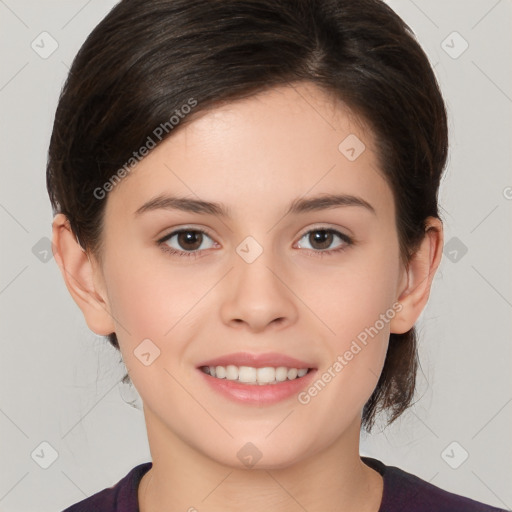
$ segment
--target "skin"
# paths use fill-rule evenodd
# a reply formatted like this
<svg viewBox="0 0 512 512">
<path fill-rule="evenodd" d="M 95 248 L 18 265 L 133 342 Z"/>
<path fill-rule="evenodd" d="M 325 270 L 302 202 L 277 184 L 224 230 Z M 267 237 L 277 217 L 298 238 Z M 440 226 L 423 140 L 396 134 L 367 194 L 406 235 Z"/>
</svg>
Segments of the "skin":
<svg viewBox="0 0 512 512">
<path fill-rule="evenodd" d="M 406 268 L 401 264 L 392 191 L 380 173 L 372 133 L 343 105 L 309 83 L 279 87 L 207 112 L 178 130 L 140 162 L 130 175 L 108 193 L 103 234 L 104 246 L 101 261 L 81 250 L 63 214 L 56 215 L 53 225 L 54 254 L 70 292 L 94 332 L 103 336 L 115 331 L 128 372 L 143 401 L 153 468 L 143 477 L 138 493 L 141 510 L 236 510 L 243 502 L 244 510 L 307 511 L 334 510 L 378 512 L 383 486 L 381 476 L 362 462 L 358 453 L 362 408 L 374 390 L 385 360 L 389 334 L 409 331 L 425 307 L 442 254 L 443 232 L 440 219 L 428 218 L 426 237 Z M 347 350 L 356 336 L 399 301 L 403 309 L 305 406 L 295 396 L 277 404 L 262 406 L 233 403 L 207 386 L 196 368 L 199 362 L 232 352 L 277 352 L 310 362 L 321 374 Z M 163 209 L 133 215 L 140 206 L 160 192 L 221 203 L 229 209 L 230 217 Z M 296 198 L 335 193 L 358 195 L 373 206 L 375 213 L 359 206 L 345 206 L 284 216 L 289 204 Z M 197 258 L 176 256 L 164 252 L 157 241 L 181 227 L 208 230 Z M 345 248 L 341 251 L 319 255 L 322 250 L 306 233 L 314 229 L 334 229 L 353 238 L 353 246 L 334 236 L 327 249 Z M 367 147 L 355 161 L 350 161 L 337 147 L 349 134 L 355 134 Z M 235 250 L 247 236 L 252 236 L 264 250 L 254 262 L 248 264 Z M 138 345 L 148 337 L 160 350 L 160 356 L 147 367 L 133 354 Z M 252 470 L 243 465 L 236 453 L 249 441 L 263 454 Z M 166 243 L 179 250 L 176 236 Z"/>
</svg>

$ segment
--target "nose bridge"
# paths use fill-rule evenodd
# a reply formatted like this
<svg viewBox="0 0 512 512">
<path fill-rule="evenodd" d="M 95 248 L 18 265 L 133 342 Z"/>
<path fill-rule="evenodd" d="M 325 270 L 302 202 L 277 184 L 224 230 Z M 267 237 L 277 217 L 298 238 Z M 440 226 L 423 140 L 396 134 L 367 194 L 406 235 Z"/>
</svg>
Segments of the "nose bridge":
<svg viewBox="0 0 512 512">
<path fill-rule="evenodd" d="M 252 237 L 247 237 L 237 247 L 233 263 L 234 267 L 226 295 L 221 308 L 221 312 L 224 322 L 230 324 L 245 324 L 254 330 L 261 330 L 271 323 L 280 324 L 288 324 L 296 321 L 297 313 L 296 305 L 293 299 L 293 295 L 283 283 L 285 280 L 284 276 L 280 276 L 281 263 L 277 254 L 269 247 L 265 247 Z"/>
</svg>

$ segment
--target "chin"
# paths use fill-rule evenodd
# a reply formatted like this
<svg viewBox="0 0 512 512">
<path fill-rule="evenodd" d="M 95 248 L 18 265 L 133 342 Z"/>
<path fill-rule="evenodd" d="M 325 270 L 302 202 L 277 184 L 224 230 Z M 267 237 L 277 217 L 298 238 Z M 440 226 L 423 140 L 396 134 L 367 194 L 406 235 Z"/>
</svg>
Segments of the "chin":
<svg viewBox="0 0 512 512">
<path fill-rule="evenodd" d="M 298 463 L 311 455 L 311 450 L 305 450 L 305 443 L 294 437 L 293 443 L 285 446 L 264 439 L 258 440 L 257 435 L 250 441 L 246 434 L 243 440 L 231 440 L 222 452 L 210 453 L 204 454 L 216 462 L 234 469 L 259 470 L 269 470 L 286 469 Z"/>
</svg>

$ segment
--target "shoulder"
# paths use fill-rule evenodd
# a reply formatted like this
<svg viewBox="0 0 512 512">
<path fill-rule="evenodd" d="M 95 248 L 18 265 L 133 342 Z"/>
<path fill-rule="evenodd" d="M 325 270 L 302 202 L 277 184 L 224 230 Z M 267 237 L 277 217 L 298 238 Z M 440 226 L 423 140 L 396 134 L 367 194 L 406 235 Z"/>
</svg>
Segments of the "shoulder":
<svg viewBox="0 0 512 512">
<path fill-rule="evenodd" d="M 152 462 L 146 462 L 135 467 L 123 478 L 116 484 L 97 493 L 65 509 L 63 512 L 89 512 L 93 510 L 96 512 L 139 512 L 137 494 L 138 486 L 142 477 L 152 466 Z"/>
<path fill-rule="evenodd" d="M 465 497 L 446 491 L 412 474 L 393 466 L 386 466 L 381 461 L 367 457 L 362 457 L 363 461 L 382 475 L 384 483 L 383 497 L 379 512 L 504 512 L 504 509 L 499 509 Z"/>
</svg>

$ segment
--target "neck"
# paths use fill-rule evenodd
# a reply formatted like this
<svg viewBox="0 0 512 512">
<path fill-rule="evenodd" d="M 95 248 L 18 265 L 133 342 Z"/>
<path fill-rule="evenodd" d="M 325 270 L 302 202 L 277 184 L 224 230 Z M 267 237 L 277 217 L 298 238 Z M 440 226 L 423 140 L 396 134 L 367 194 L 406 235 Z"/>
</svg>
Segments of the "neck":
<svg viewBox="0 0 512 512">
<path fill-rule="evenodd" d="M 141 512 L 174 511 L 198 511 L 206 509 L 210 512 L 222 512 L 239 510 L 242 503 L 245 512 L 268 510 L 283 512 L 306 510 L 310 512 L 336 509 L 345 512 L 378 512 L 383 490 L 382 476 L 362 462 L 359 455 L 359 432 L 360 424 L 356 423 L 326 450 L 283 468 L 255 469 L 240 469 L 221 464 L 200 453 L 178 438 L 165 433 L 150 421 L 148 425 L 148 436 L 153 462 L 152 468 L 144 475 L 138 490 L 139 507 Z"/>
</svg>

